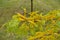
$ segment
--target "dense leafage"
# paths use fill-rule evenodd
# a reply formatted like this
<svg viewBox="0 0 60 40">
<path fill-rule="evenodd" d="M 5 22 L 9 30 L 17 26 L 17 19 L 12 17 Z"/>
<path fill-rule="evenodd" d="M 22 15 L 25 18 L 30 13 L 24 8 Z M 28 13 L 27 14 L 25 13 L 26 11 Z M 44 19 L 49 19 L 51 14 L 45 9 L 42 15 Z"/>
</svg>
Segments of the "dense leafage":
<svg viewBox="0 0 60 40">
<path fill-rule="evenodd" d="M 40 13 L 38 11 L 29 13 L 28 14 L 27 16 L 26 9 L 24 9 L 24 15 L 23 15 L 19 13 L 18 13 L 12 17 L 12 20 L 11 20 L 7 23 L 2 26 L 7 28 L 6 29 L 7 35 L 8 33 L 13 34 L 18 36 L 15 36 L 15 39 L 26 40 L 60 40 L 60 10 L 55 10 L 51 11 L 46 14 Z M 12 40 L 14 37 L 13 35 Z M 29 16 L 28 17 L 28 15 L 29 15 Z M 11 36 L 12 36 L 12 35 L 11 34 Z"/>
</svg>

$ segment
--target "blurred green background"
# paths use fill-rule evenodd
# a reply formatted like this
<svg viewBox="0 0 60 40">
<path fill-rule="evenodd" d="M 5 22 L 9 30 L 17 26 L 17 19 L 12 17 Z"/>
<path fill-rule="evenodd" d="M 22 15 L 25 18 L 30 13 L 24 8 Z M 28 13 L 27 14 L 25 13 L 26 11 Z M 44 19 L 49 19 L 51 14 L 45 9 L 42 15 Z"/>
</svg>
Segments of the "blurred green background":
<svg viewBox="0 0 60 40">
<path fill-rule="evenodd" d="M 30 5 L 31 7 L 31 0 L 0 0 L 0 26 L 6 22 L 11 19 L 12 15 L 17 14 L 15 13 L 19 12 L 23 13 L 23 9 L 21 8 L 26 8 L 28 13 L 29 12 L 31 11 L 30 7 L 31 9 Z M 60 9 L 60 0 L 33 0 L 34 2 L 33 1 L 34 5 L 33 4 L 34 8 L 34 11 L 38 11 L 37 10 L 41 12 L 45 13 L 51 10 Z"/>
</svg>

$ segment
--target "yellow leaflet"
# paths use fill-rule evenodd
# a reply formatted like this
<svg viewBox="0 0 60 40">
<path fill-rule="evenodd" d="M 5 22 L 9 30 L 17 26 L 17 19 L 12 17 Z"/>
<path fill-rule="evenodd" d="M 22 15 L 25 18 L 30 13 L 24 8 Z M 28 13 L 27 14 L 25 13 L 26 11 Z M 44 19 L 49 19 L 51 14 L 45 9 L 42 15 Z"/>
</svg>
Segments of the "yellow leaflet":
<svg viewBox="0 0 60 40">
<path fill-rule="evenodd" d="M 26 16 L 26 9 L 24 7 L 24 16 Z"/>
</svg>

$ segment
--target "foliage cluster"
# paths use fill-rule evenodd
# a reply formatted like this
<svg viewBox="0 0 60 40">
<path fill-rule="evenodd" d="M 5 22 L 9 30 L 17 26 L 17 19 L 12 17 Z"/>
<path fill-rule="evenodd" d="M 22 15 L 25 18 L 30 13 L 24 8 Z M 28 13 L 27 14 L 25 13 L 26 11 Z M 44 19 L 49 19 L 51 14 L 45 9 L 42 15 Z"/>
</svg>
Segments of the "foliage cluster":
<svg viewBox="0 0 60 40">
<path fill-rule="evenodd" d="M 60 40 L 60 10 L 55 10 L 51 11 L 46 14 L 42 13 L 37 12 L 39 11 L 28 13 L 27 14 L 26 9 L 24 9 L 24 14 L 23 15 L 19 13 L 18 12 L 16 16 L 15 14 L 12 18 L 13 19 L 3 25 L 1 28 L 2 30 L 4 27 L 5 31 L 4 29 L 5 33 L 9 36 L 6 36 L 11 39 L 12 40 Z M 10 38 L 10 37 L 11 37 L 12 38 Z"/>
</svg>

